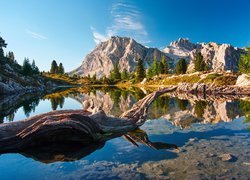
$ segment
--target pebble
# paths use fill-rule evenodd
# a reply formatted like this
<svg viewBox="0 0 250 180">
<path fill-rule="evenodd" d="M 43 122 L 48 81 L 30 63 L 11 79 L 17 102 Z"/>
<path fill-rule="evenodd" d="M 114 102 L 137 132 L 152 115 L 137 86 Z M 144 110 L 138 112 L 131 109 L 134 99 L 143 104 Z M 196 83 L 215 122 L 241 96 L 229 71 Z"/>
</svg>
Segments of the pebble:
<svg viewBox="0 0 250 180">
<path fill-rule="evenodd" d="M 234 159 L 235 158 L 232 154 L 229 153 L 223 154 L 218 157 L 223 161 L 230 161 Z"/>
</svg>

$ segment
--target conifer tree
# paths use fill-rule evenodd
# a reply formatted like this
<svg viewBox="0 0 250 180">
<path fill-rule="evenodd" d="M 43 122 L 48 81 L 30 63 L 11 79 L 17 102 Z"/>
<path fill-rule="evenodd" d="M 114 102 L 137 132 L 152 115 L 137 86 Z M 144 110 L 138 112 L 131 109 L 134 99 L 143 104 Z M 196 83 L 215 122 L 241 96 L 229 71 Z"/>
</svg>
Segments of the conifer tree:
<svg viewBox="0 0 250 180">
<path fill-rule="evenodd" d="M 247 52 L 243 54 L 241 54 L 241 55 L 239 63 L 239 71 L 242 73 L 250 73 L 250 47 L 248 47 L 246 48 Z"/>
<path fill-rule="evenodd" d="M 26 75 L 32 75 L 33 71 L 32 68 L 32 64 L 31 66 L 30 62 L 28 58 L 25 58 L 23 62 L 22 71 L 23 74 Z"/>
<path fill-rule="evenodd" d="M 55 74 L 59 73 L 58 72 L 58 66 L 56 61 L 54 59 L 51 64 L 51 66 L 50 73 Z"/>
<path fill-rule="evenodd" d="M 176 71 L 175 69 L 176 73 L 177 74 L 185 74 L 187 69 L 187 65 L 186 60 L 182 58 L 183 59 L 180 59 L 176 65 Z"/>
<path fill-rule="evenodd" d="M 138 82 L 142 81 L 145 77 L 145 68 L 144 70 L 143 62 L 141 58 L 139 58 L 137 63 L 136 70 L 136 81 Z"/>
<path fill-rule="evenodd" d="M 194 63 L 195 67 L 195 71 L 203 71 L 207 69 L 207 67 L 202 55 L 199 51 L 198 53 L 195 54 Z"/>
<path fill-rule="evenodd" d="M 6 57 L 10 63 L 14 63 L 15 61 L 14 53 L 10 51 L 9 51 L 6 56 Z"/>
<path fill-rule="evenodd" d="M 3 47 L 6 48 L 7 44 L 6 44 L 4 39 L 1 37 L 0 38 L 0 63 L 4 63 L 5 62 L 5 58 L 4 54 Z"/>
<path fill-rule="evenodd" d="M 152 72 L 153 76 L 160 74 L 159 73 L 159 66 L 158 62 L 156 58 L 154 58 L 152 66 Z"/>
<path fill-rule="evenodd" d="M 151 78 L 153 75 L 152 68 L 150 66 L 147 70 L 146 76 L 147 78 Z"/>
<path fill-rule="evenodd" d="M 128 74 L 126 69 L 123 69 L 123 70 L 121 74 L 121 79 L 124 80 L 128 79 Z"/>
<path fill-rule="evenodd" d="M 163 68 L 163 74 L 168 74 L 169 73 L 168 70 L 169 72 L 168 65 L 166 59 L 166 57 L 164 56 L 162 56 L 162 60 L 161 61 Z"/>
<path fill-rule="evenodd" d="M 60 63 L 58 69 L 58 74 L 64 74 L 64 68 L 62 63 Z"/>
<path fill-rule="evenodd" d="M 121 73 L 119 72 L 118 63 L 116 63 L 115 65 L 114 63 L 114 68 L 111 72 L 110 75 L 110 79 L 114 81 L 118 81 L 121 80 Z"/>
<path fill-rule="evenodd" d="M 39 74 L 39 68 L 36 66 L 35 61 L 36 60 L 33 60 L 31 65 L 33 73 L 34 74 Z"/>
</svg>

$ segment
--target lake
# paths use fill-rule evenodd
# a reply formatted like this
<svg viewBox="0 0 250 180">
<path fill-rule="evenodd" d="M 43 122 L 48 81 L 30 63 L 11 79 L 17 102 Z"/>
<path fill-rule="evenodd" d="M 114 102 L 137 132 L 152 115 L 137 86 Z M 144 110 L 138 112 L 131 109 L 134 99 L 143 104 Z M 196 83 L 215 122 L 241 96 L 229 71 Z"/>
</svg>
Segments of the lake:
<svg viewBox="0 0 250 180">
<path fill-rule="evenodd" d="M 96 144 L 87 149 L 85 147 L 69 150 L 64 154 L 51 154 L 42 150 L 38 153 L 34 152 L 23 154 L 0 154 L 0 175 L 1 179 L 126 179 L 239 179 L 250 179 L 250 100 L 231 97 L 207 97 L 202 99 L 195 96 L 178 95 L 173 93 L 162 96 L 155 100 L 149 108 L 148 119 L 140 128 L 123 136 L 115 138 L 100 144 Z M 113 87 L 82 87 L 69 89 L 46 95 L 42 94 L 16 95 L 0 97 L 0 123 L 7 123 L 21 120 L 34 115 L 54 110 L 69 109 L 82 109 L 84 100 L 93 101 L 94 105 L 103 109 L 108 116 L 118 116 L 123 112 L 130 109 L 132 105 L 149 93 L 144 89 L 131 88 L 127 89 L 120 89 Z"/>
</svg>

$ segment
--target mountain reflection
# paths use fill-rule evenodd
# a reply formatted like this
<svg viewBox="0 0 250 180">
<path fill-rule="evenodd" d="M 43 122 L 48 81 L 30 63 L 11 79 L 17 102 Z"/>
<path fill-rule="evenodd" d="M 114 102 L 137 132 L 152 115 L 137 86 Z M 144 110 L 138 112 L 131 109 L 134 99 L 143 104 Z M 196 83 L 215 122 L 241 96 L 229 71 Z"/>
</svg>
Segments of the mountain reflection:
<svg viewBox="0 0 250 180">
<path fill-rule="evenodd" d="M 72 99 L 77 103 L 82 104 L 85 100 L 93 102 L 93 106 L 103 109 L 107 115 L 118 116 L 132 107 L 134 103 L 141 99 L 146 95 L 146 91 L 139 88 L 121 89 L 114 87 L 92 87 L 88 86 L 88 87 L 73 88 L 55 93 L 44 95 L 39 95 L 33 94 L 7 97 L 0 97 L 0 121 L 3 122 L 4 118 L 9 122 L 13 121 L 16 113 L 19 108 L 22 108 L 24 114 L 29 117 L 31 113 L 36 111 L 36 107 L 39 106 L 40 100 L 49 100 L 50 102 L 51 110 L 63 109 L 66 97 Z M 193 96 L 189 97 L 182 94 L 168 94 L 160 97 L 153 102 L 149 109 L 148 115 L 148 119 L 157 119 L 162 117 L 170 121 L 174 125 L 183 128 L 188 128 L 194 123 L 217 123 L 222 121 L 227 122 L 231 121 L 236 118 L 243 116 L 249 116 L 250 112 L 250 101 L 246 100 L 235 100 L 230 97 L 229 99 L 222 97 L 224 98 L 202 99 Z"/>
<path fill-rule="evenodd" d="M 111 87 L 82 87 L 80 88 L 74 88 L 59 92 L 45 95 L 41 94 L 30 94 L 28 95 L 0 97 L 0 123 L 3 123 L 4 119 L 9 122 L 13 121 L 18 110 L 21 109 L 26 117 L 29 117 L 32 112 L 36 112 L 40 103 L 44 100 L 51 110 L 63 109 L 67 99 L 70 99 L 77 104 L 81 104 L 83 107 L 83 102 L 87 100 L 93 102 L 93 106 L 103 109 L 108 116 L 118 116 L 132 107 L 134 103 L 141 99 L 146 95 L 146 91 L 138 88 L 122 89 Z M 182 128 L 189 128 L 195 123 L 208 123 L 229 122 L 239 117 L 244 116 L 246 117 L 245 123 L 250 122 L 250 100 L 240 100 L 229 98 L 200 99 L 196 97 L 190 97 L 187 99 L 181 95 L 166 94 L 156 99 L 149 108 L 148 115 L 148 119 L 154 119 L 163 118 L 169 121 L 175 126 Z M 74 161 L 82 158 L 101 148 L 105 145 L 105 141 L 100 143 L 95 143 L 84 146 L 77 144 L 56 144 L 46 147 L 46 146 L 33 149 L 24 149 L 18 152 L 26 156 L 45 163 L 50 163 L 58 161 Z M 125 134 L 121 134 L 124 138 L 135 146 L 139 146 L 141 144 L 157 150 L 162 149 L 179 149 L 175 144 L 169 144 L 165 142 L 155 142 L 151 141 L 146 132 L 140 129 Z"/>
</svg>

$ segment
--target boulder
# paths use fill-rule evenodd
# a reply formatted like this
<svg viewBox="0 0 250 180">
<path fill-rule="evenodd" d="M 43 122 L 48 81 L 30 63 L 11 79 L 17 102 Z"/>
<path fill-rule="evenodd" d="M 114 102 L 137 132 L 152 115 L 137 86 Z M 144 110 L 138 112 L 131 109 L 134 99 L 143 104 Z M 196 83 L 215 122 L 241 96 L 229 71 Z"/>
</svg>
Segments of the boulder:
<svg viewBox="0 0 250 180">
<path fill-rule="evenodd" d="M 250 75 L 245 74 L 241 74 L 243 75 L 238 76 L 236 83 L 237 86 L 250 86 Z"/>
</svg>

